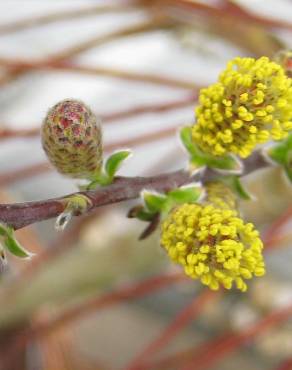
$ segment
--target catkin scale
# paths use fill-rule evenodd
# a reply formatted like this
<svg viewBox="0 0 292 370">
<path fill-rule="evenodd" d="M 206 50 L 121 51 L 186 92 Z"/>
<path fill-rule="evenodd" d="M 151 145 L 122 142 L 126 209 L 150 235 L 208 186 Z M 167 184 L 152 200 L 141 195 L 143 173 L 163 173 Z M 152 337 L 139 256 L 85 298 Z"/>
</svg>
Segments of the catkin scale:
<svg viewBox="0 0 292 370">
<path fill-rule="evenodd" d="M 80 101 L 71 99 L 61 101 L 52 107 L 48 112 L 43 122 L 41 132 L 43 148 L 54 167 L 62 174 L 75 178 L 79 178 L 90 179 L 101 170 L 102 162 L 102 136 L 100 123 L 90 108 Z"/>
</svg>

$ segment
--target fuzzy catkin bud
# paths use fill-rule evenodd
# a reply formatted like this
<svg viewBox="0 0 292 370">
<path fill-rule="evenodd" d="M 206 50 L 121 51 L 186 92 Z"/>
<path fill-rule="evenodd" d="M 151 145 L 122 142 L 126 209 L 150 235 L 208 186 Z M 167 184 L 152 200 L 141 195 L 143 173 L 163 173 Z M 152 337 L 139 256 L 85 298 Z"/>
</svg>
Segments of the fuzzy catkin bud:
<svg viewBox="0 0 292 370">
<path fill-rule="evenodd" d="M 59 172 L 70 177 L 89 179 L 100 171 L 102 164 L 102 136 L 100 123 L 90 108 L 81 101 L 71 99 L 61 101 L 52 107 L 49 111 L 43 122 L 41 133 L 42 137 L 42 145 L 50 161 Z"/>
</svg>

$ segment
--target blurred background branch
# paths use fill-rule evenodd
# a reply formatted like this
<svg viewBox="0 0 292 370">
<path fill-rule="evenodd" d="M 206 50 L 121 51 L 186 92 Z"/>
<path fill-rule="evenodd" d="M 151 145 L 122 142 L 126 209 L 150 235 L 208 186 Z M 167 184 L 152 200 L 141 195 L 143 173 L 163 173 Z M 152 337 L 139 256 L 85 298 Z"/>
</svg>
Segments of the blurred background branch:
<svg viewBox="0 0 292 370">
<path fill-rule="evenodd" d="M 0 370 L 37 370 L 66 369 L 75 370 L 132 369 L 219 369 L 287 369 L 291 367 L 291 209 L 291 189 L 279 167 L 270 167 L 254 156 L 247 166 L 250 170 L 262 166 L 262 171 L 245 176 L 244 183 L 257 199 L 253 202 L 242 202 L 241 207 L 245 216 L 261 229 L 267 252 L 268 276 L 251 285 L 249 294 L 242 295 L 232 292 L 214 294 L 200 290 L 195 282 L 187 280 L 169 265 L 158 248 L 157 235 L 138 244 L 137 237 L 144 226 L 124 218 L 129 204 L 99 209 L 75 220 L 63 234 L 54 235 L 52 222 L 48 221 L 19 230 L 16 237 L 37 256 L 26 262 L 10 259 L 8 268 L 2 270 L 0 293 Z M 158 176 L 162 173 L 173 171 L 176 185 L 189 181 L 184 172 L 174 172 L 185 166 L 186 158 L 178 146 L 176 134 L 178 127 L 193 122 L 193 107 L 197 101 L 199 88 L 215 81 L 226 61 L 236 55 L 272 56 L 281 48 L 291 48 L 291 4 L 282 0 L 250 3 L 224 0 L 205 2 L 186 0 L 149 0 L 97 2 L 35 2 L 14 0 L 1 3 L 0 30 L 0 91 L 1 211 L 9 209 L 2 204 L 26 203 L 38 199 L 58 199 L 77 190 L 72 182 L 55 173 L 44 159 L 39 140 L 39 127 L 47 109 L 58 100 L 70 97 L 85 100 L 103 120 L 106 153 L 124 147 L 134 147 L 135 156 L 124 169 L 124 176 Z M 167 189 L 174 183 L 158 182 L 157 190 Z M 55 204 L 54 217 L 63 210 L 60 204 Z M 123 190 L 117 185 L 117 196 L 123 200 Z M 20 226 L 27 224 L 28 216 L 24 212 Z M 19 208 L 12 206 L 16 218 L 20 219 Z"/>
</svg>

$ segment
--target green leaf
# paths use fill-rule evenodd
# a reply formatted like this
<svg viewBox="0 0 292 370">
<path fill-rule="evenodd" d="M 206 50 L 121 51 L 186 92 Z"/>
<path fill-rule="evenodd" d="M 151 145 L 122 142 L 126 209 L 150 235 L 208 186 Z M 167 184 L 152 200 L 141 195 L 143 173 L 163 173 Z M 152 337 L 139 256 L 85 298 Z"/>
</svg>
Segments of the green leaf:
<svg viewBox="0 0 292 370">
<path fill-rule="evenodd" d="M 4 225 L 0 223 L 0 236 L 8 235 L 7 234 L 7 227 Z"/>
<path fill-rule="evenodd" d="M 242 169 L 241 161 L 234 156 L 230 155 L 220 156 L 222 157 L 213 156 L 207 153 L 205 153 L 193 142 L 192 137 L 192 127 L 183 127 L 180 132 L 180 137 L 184 146 L 187 150 L 190 155 L 190 161 L 194 171 L 197 169 L 204 166 L 211 168 L 222 170 L 226 170 L 234 172 L 240 172 Z"/>
<path fill-rule="evenodd" d="M 236 193 L 238 194 L 241 199 L 248 200 L 252 200 L 253 198 L 251 194 L 246 190 L 241 181 L 239 177 L 237 176 L 233 176 L 233 186 Z"/>
<path fill-rule="evenodd" d="M 131 150 L 122 150 L 124 151 L 120 151 L 113 154 L 108 158 L 105 164 L 105 171 L 109 178 L 112 179 L 113 179 L 116 173 L 120 167 L 123 161 L 129 157 L 132 153 Z"/>
<path fill-rule="evenodd" d="M 191 203 L 195 202 L 199 199 L 202 194 L 203 190 L 197 184 L 196 186 L 192 185 L 186 185 L 188 186 L 183 186 L 179 188 L 172 190 L 168 192 L 167 197 L 174 202 L 179 204 L 186 203 Z"/>
<path fill-rule="evenodd" d="M 285 141 L 286 143 L 287 148 L 290 150 L 292 150 L 292 133 L 290 133 Z"/>
<path fill-rule="evenodd" d="M 185 126 L 187 127 L 183 127 L 180 131 L 180 137 L 182 142 L 184 146 L 191 156 L 192 157 L 197 155 L 197 148 L 194 144 L 192 140 L 192 128 L 189 126 Z"/>
<path fill-rule="evenodd" d="M 241 181 L 239 177 L 237 176 L 232 176 L 233 180 L 233 188 L 234 190 L 241 199 L 248 200 L 252 200 L 253 198 L 251 194 L 246 190 Z"/>
<path fill-rule="evenodd" d="M 281 145 L 276 145 L 271 148 L 267 151 L 267 155 L 274 161 L 280 164 L 284 164 L 286 161 L 287 153 L 288 149 L 286 145 L 280 144 Z"/>
<path fill-rule="evenodd" d="M 281 165 L 284 169 L 287 176 L 291 183 L 292 181 L 292 134 L 290 134 L 287 139 L 283 142 L 277 145 L 275 145 L 266 152 L 267 155 L 275 162 Z"/>
<path fill-rule="evenodd" d="M 32 256 L 32 253 L 29 252 L 22 247 L 15 238 L 10 235 L 8 235 L 6 239 L 5 237 L 4 243 L 8 250 L 14 255 L 21 258 L 27 258 Z"/>
<path fill-rule="evenodd" d="M 221 170 L 225 170 L 234 172 L 239 173 L 242 169 L 242 165 L 239 159 L 238 159 L 234 156 L 230 155 L 226 155 L 226 156 L 219 157 L 211 156 L 206 156 L 206 163 L 208 167 Z"/>
<path fill-rule="evenodd" d="M 138 205 L 129 210 L 127 217 L 130 218 L 135 218 L 139 219 L 143 221 L 150 221 L 154 218 L 153 217 L 154 214 L 147 211 L 145 209 L 142 205 Z"/>
<path fill-rule="evenodd" d="M 291 168 L 286 165 L 284 168 L 285 170 L 285 172 L 290 182 L 292 183 L 292 168 Z"/>
<path fill-rule="evenodd" d="M 245 188 L 241 181 L 240 177 L 235 175 L 230 175 L 232 176 L 227 176 L 220 178 L 220 180 L 230 187 L 234 192 L 236 194 L 242 199 L 245 200 L 251 200 L 254 198 L 253 197 Z"/>
<path fill-rule="evenodd" d="M 144 201 L 146 208 L 152 213 L 157 213 L 162 211 L 167 201 L 167 197 L 164 195 L 159 194 L 147 191 L 144 190 L 142 193 L 142 197 Z"/>
<path fill-rule="evenodd" d="M 93 175 L 90 180 L 91 180 L 89 184 L 85 185 L 84 188 L 85 189 L 82 189 L 83 185 L 82 187 L 79 187 L 81 191 L 84 190 L 95 190 L 98 186 L 105 186 L 111 184 L 113 179 L 108 176 L 107 173 L 101 172 L 100 172 Z"/>
<path fill-rule="evenodd" d="M 286 160 L 284 166 L 285 171 L 287 176 L 291 183 L 292 183 L 292 149 L 287 152 Z"/>
</svg>

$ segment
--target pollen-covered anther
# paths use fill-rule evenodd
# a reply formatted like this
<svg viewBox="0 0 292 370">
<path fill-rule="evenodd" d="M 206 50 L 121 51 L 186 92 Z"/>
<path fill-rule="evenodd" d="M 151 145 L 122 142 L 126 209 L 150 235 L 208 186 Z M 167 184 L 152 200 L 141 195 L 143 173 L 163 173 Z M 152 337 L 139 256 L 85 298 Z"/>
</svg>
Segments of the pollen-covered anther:
<svg viewBox="0 0 292 370">
<path fill-rule="evenodd" d="M 161 239 L 161 244 L 166 250 L 170 258 L 175 262 L 183 266 L 186 275 L 194 279 L 200 279 L 203 284 L 208 286 L 213 290 L 217 290 L 221 286 L 227 289 L 231 288 L 233 284 L 241 291 L 246 291 L 247 287 L 245 280 L 257 276 L 262 276 L 266 272 L 262 253 L 263 245 L 258 232 L 251 223 L 244 223 L 234 210 L 218 208 L 212 205 L 184 204 L 172 210 L 162 224 Z"/>
<path fill-rule="evenodd" d="M 244 158 L 250 155 L 256 146 L 271 139 L 278 140 L 284 139 L 292 128 L 292 80 L 287 77 L 283 68 L 278 64 L 271 61 L 266 57 L 262 57 L 256 60 L 252 58 L 237 58 L 228 63 L 226 70 L 221 73 L 218 82 L 200 91 L 199 104 L 196 110 L 196 122 L 192 131 L 193 141 L 204 151 L 212 155 L 221 156 L 229 153 L 233 153 Z"/>
</svg>

